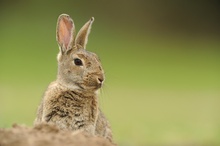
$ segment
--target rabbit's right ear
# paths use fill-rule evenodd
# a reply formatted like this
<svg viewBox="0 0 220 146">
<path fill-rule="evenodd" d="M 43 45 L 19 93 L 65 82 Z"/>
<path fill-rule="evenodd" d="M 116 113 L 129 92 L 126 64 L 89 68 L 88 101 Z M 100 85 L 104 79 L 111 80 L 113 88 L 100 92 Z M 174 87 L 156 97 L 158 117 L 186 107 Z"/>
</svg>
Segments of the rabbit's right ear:
<svg viewBox="0 0 220 146">
<path fill-rule="evenodd" d="M 65 14 L 61 14 L 58 19 L 57 23 L 57 27 L 56 38 L 62 54 L 66 53 L 73 48 L 74 44 L 75 27 L 74 24 L 73 20 L 71 19 L 69 15 Z"/>
</svg>

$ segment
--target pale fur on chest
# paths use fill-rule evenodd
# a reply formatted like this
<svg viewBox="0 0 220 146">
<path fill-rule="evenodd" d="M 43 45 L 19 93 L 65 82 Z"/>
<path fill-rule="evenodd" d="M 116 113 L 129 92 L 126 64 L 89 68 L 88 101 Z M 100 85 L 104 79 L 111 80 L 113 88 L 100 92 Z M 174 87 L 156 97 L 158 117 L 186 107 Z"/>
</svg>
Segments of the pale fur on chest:
<svg viewBox="0 0 220 146">
<path fill-rule="evenodd" d="M 43 113 L 42 120 L 43 121 L 56 124 L 59 128 L 63 129 L 74 130 L 83 129 L 91 133 L 94 133 L 95 129 L 95 127 L 98 115 L 98 100 L 96 94 L 88 93 L 89 92 L 84 93 L 78 90 L 73 90 L 59 86 L 53 86 L 53 84 L 45 94 L 44 97 Z"/>
</svg>

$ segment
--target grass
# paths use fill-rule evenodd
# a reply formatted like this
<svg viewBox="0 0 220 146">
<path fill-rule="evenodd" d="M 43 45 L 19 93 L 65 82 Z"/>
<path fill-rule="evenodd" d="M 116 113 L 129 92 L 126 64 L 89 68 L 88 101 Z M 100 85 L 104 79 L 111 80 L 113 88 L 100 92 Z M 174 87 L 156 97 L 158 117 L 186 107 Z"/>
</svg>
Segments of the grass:
<svg viewBox="0 0 220 146">
<path fill-rule="evenodd" d="M 135 144 L 140 143 L 144 144 L 148 143 L 153 144 L 177 144 L 202 143 L 217 142 L 219 134 L 219 122 L 220 118 L 217 113 L 220 109 L 218 105 L 219 100 L 219 92 L 213 93 L 215 92 L 193 91 L 162 91 L 154 90 L 156 91 L 149 90 L 147 91 L 143 89 L 133 89 L 121 88 L 119 89 L 115 89 L 111 95 L 113 98 L 103 99 L 106 103 L 103 106 L 107 113 L 115 130 L 115 137 L 120 141 L 129 143 L 130 142 Z"/>
</svg>

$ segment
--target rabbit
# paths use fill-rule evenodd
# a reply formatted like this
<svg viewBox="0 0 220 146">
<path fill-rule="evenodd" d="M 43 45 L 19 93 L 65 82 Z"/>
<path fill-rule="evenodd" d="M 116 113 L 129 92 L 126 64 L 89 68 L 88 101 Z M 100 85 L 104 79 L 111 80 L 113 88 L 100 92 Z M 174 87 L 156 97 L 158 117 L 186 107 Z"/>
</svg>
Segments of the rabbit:
<svg viewBox="0 0 220 146">
<path fill-rule="evenodd" d="M 108 121 L 102 112 L 99 107 L 98 96 L 98 91 L 102 86 L 105 79 L 104 72 L 100 60 L 96 54 L 88 51 L 86 51 L 86 45 L 88 41 L 88 36 L 90 32 L 91 26 L 94 21 L 93 17 L 81 28 L 77 35 L 75 35 L 75 28 L 74 23 L 72 19 L 69 15 L 65 14 L 61 14 L 58 19 L 57 24 L 56 35 L 56 39 L 58 43 L 59 48 L 59 52 L 57 57 L 58 63 L 58 68 L 57 79 L 49 85 L 43 96 L 42 100 L 38 108 L 37 112 L 37 116 L 34 122 L 34 126 L 35 125 L 46 122 L 47 123 L 51 123 L 57 125 L 61 129 L 71 130 L 73 131 L 80 130 L 85 131 L 91 134 L 96 136 L 100 136 L 112 141 L 112 133 L 110 125 Z"/>
</svg>

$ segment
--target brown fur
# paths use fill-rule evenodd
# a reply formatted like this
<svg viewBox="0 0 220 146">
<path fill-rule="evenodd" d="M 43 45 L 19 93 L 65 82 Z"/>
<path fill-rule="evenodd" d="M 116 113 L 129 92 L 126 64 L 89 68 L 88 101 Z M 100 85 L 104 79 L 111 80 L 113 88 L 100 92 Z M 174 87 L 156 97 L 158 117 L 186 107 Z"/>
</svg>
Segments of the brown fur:
<svg viewBox="0 0 220 146">
<path fill-rule="evenodd" d="M 51 83 L 48 87 L 44 95 L 41 103 L 38 109 L 37 116 L 34 124 L 38 124 L 43 122 L 52 123 L 56 125 L 61 129 L 74 130 L 72 131 L 80 130 L 88 132 L 88 133 L 106 138 L 112 141 L 112 134 L 111 129 L 109 123 L 101 111 L 99 107 L 98 101 L 97 92 L 101 87 L 103 83 L 104 79 L 104 72 L 101 65 L 100 61 L 97 55 L 91 52 L 86 51 L 85 49 L 87 42 L 88 37 L 94 18 L 91 18 L 80 30 L 75 40 L 75 27 L 72 19 L 66 14 L 62 14 L 58 19 L 57 28 L 57 41 L 60 48 L 60 51 L 57 58 L 58 60 L 58 71 L 57 80 Z M 74 61 L 76 58 L 82 60 L 82 65 L 77 65 Z"/>
</svg>

